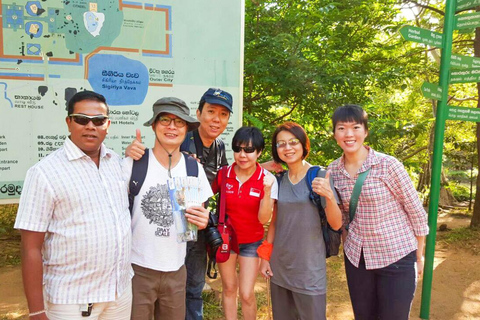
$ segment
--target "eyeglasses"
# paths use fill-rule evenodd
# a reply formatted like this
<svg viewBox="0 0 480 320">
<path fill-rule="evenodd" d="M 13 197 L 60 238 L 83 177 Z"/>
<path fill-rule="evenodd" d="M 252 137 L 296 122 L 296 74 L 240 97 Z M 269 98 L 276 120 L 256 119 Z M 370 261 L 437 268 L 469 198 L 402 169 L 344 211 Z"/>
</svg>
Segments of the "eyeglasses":
<svg viewBox="0 0 480 320">
<path fill-rule="evenodd" d="M 232 146 L 232 150 L 236 153 L 240 153 L 242 149 L 245 153 L 252 153 L 256 151 L 256 148 L 252 146 L 245 147 L 237 146 Z"/>
<path fill-rule="evenodd" d="M 105 124 L 109 117 L 107 116 L 102 115 L 94 116 L 89 116 L 82 114 L 70 114 L 69 117 L 73 118 L 74 121 L 78 124 L 83 126 L 87 125 L 90 121 L 96 126 L 101 126 Z"/>
<path fill-rule="evenodd" d="M 161 116 L 157 118 L 157 120 L 160 124 L 164 126 L 169 126 L 173 120 L 175 127 L 180 128 L 184 127 L 186 125 L 186 121 L 182 119 L 178 118 L 172 118 L 165 116 Z"/>
<path fill-rule="evenodd" d="M 277 141 L 276 146 L 278 148 L 285 148 L 287 144 L 292 147 L 300 143 L 300 140 L 295 138 L 289 140 L 288 141 L 282 140 Z"/>
</svg>

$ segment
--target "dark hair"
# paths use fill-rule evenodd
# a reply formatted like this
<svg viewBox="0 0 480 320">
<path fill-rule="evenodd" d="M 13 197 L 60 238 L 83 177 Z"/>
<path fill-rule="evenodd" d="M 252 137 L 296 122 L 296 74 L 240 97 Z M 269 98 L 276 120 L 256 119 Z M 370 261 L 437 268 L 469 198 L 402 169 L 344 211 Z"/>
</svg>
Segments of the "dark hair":
<svg viewBox="0 0 480 320">
<path fill-rule="evenodd" d="M 261 132 L 258 128 L 254 127 L 240 127 L 235 133 L 232 139 L 232 146 L 239 146 L 243 144 L 247 145 L 251 143 L 251 145 L 255 148 L 257 152 L 261 152 L 265 146 L 265 142 L 263 136 Z"/>
<path fill-rule="evenodd" d="M 74 107 L 76 103 L 86 100 L 98 101 L 99 102 L 104 103 L 107 109 L 107 116 L 109 113 L 109 109 L 108 105 L 104 96 L 95 92 L 86 90 L 78 92 L 74 95 L 72 97 L 68 102 L 67 109 L 67 114 L 69 115 L 74 113 Z"/>
<path fill-rule="evenodd" d="M 206 101 L 205 100 L 201 100 L 199 103 L 198 109 L 200 112 L 201 114 L 203 110 L 203 108 L 204 106 Z"/>
<path fill-rule="evenodd" d="M 272 137 L 272 156 L 275 162 L 280 163 L 285 163 L 278 155 L 276 140 L 279 133 L 283 131 L 287 131 L 294 135 L 301 142 L 303 150 L 303 154 L 302 159 L 305 159 L 308 155 L 310 151 L 310 141 L 303 127 L 295 122 L 285 122 L 277 127 Z"/>
<path fill-rule="evenodd" d="M 334 133 L 337 122 L 352 122 L 364 125 L 365 130 L 368 131 L 368 116 L 366 112 L 358 105 L 348 104 L 337 108 L 334 112 L 332 117 L 333 131 Z"/>
</svg>

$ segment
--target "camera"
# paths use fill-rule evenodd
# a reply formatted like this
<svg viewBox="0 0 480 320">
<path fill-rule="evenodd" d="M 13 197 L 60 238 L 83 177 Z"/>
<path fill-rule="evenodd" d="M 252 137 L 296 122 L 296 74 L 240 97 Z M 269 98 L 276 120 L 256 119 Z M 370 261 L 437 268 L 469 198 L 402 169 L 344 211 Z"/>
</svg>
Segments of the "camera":
<svg viewBox="0 0 480 320">
<path fill-rule="evenodd" d="M 223 242 L 222 238 L 219 232 L 217 227 L 218 223 L 218 219 L 216 215 L 214 213 L 210 212 L 209 216 L 209 220 L 207 226 L 205 230 L 205 237 L 207 245 L 214 251 L 220 246 Z"/>
</svg>

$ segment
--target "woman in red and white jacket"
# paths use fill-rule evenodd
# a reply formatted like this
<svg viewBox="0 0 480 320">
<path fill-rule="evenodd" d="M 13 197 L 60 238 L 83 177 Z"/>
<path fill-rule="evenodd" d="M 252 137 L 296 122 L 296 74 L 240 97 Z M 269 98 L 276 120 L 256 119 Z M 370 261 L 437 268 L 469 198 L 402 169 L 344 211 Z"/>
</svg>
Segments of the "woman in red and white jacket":
<svg viewBox="0 0 480 320">
<path fill-rule="evenodd" d="M 257 254 L 257 248 L 261 245 L 264 235 L 263 224 L 267 223 L 271 217 L 274 204 L 277 198 L 277 182 L 273 175 L 261 167 L 257 161 L 265 145 L 261 131 L 254 127 L 242 127 L 236 131 L 232 141 L 235 163 L 220 170 L 226 170 L 226 181 L 222 181 L 223 172 L 219 172 L 216 179 L 212 185 L 212 189 L 214 193 L 220 192 L 222 183 L 226 183 L 226 215 L 235 232 L 239 246 L 239 252 L 232 251 L 229 258 L 226 262 L 218 264 L 222 282 L 222 303 L 226 320 L 237 319 L 237 292 L 239 291 L 244 319 L 256 319 L 256 301 L 254 291 L 254 286 L 259 269 L 260 259 Z M 237 274 L 236 267 L 238 261 L 239 267 L 239 274 Z"/>
</svg>

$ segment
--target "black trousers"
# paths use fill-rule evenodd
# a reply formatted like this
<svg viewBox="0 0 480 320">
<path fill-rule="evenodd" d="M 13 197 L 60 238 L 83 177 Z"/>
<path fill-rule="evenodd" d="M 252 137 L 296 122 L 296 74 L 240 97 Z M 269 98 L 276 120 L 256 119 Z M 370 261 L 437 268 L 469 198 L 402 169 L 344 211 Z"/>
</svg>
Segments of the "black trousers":
<svg viewBox="0 0 480 320">
<path fill-rule="evenodd" d="M 364 257 L 362 253 L 358 269 L 353 265 L 344 254 L 346 274 L 348 286 L 353 309 L 356 320 L 408 320 L 411 306 L 415 291 L 417 281 L 416 258 L 416 250 L 406 256 L 386 267 L 378 269 L 366 270 Z"/>
</svg>

